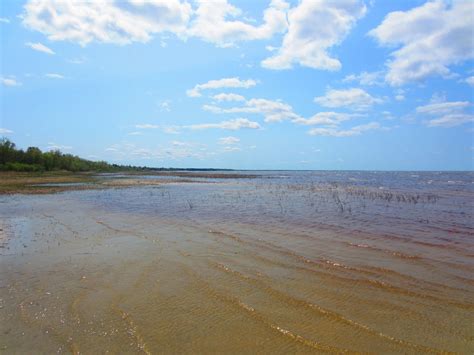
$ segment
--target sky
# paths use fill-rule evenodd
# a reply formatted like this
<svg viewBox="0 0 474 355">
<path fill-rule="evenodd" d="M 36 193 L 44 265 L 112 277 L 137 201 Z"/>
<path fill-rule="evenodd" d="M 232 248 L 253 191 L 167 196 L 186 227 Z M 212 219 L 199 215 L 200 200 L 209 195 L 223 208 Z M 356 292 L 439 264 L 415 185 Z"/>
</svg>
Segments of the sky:
<svg viewBox="0 0 474 355">
<path fill-rule="evenodd" d="M 165 0 L 78 1 L 72 0 L 0 1 L 0 135 L 13 141 L 21 148 L 36 146 L 45 151 L 57 149 L 92 160 L 156 167 L 231 168 L 235 169 L 368 170 L 474 170 L 474 1 L 303 0 L 299 1 Z"/>
</svg>

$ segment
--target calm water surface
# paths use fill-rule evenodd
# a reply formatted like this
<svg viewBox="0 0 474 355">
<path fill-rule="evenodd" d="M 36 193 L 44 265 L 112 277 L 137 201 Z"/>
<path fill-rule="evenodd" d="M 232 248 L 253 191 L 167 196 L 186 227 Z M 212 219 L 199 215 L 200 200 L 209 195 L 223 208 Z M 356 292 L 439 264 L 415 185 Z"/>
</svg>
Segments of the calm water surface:
<svg viewBox="0 0 474 355">
<path fill-rule="evenodd" d="M 198 179 L 194 181 L 136 188 L 78 191 L 46 196 L 1 196 L 0 203 L 0 351 L 8 353 L 40 352 L 119 353 L 289 353 L 349 352 L 408 353 L 474 352 L 474 174 L 437 172 L 250 172 L 258 176 L 250 179 Z"/>
</svg>

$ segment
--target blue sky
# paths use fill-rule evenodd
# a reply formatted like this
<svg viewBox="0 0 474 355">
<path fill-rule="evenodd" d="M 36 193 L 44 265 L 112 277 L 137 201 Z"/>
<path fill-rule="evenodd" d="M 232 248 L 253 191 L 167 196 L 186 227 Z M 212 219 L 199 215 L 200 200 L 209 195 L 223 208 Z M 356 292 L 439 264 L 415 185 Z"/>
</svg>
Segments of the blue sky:
<svg viewBox="0 0 474 355">
<path fill-rule="evenodd" d="M 474 1 L 360 1 L 356 0 L 242 1 L 129 0 L 101 2 L 38 0 L 34 1 L 1 1 L 0 6 L 0 32 L 1 38 L 0 135 L 10 138 L 20 147 L 37 146 L 44 150 L 56 149 L 94 160 L 161 167 L 214 167 L 244 169 L 356 169 L 391 170 L 473 170 Z"/>
</svg>

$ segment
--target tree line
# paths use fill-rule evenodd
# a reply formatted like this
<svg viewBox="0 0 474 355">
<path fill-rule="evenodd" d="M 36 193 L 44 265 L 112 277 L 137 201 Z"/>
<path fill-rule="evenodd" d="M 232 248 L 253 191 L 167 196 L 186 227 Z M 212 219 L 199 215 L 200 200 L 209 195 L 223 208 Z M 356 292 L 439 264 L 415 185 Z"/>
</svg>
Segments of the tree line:
<svg viewBox="0 0 474 355">
<path fill-rule="evenodd" d="M 110 164 L 104 161 L 95 161 L 87 160 L 71 154 L 65 154 L 58 150 L 54 150 L 46 152 L 42 152 L 38 147 L 28 147 L 26 150 L 18 149 L 14 143 L 5 137 L 0 140 L 0 171 L 40 172 L 45 171 L 64 170 L 73 172 L 96 171 L 111 172 L 115 171 L 134 170 L 148 170 L 144 167 L 125 166 L 114 164 Z"/>
</svg>

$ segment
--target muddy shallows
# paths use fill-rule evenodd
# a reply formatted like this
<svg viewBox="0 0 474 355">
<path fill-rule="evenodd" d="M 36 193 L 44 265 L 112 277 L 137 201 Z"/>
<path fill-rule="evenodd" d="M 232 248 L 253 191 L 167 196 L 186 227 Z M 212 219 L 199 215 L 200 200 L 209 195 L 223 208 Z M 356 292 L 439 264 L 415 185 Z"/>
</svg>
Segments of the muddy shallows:
<svg viewBox="0 0 474 355">
<path fill-rule="evenodd" d="M 5 353 L 192 353 L 305 353 L 334 352 L 409 353 L 474 352 L 474 226 L 472 173 L 311 173 L 277 172 L 246 179 L 218 181 L 209 184 L 189 183 L 101 190 L 72 191 L 51 195 L 20 195 L 0 196 L 0 352 Z"/>
</svg>

